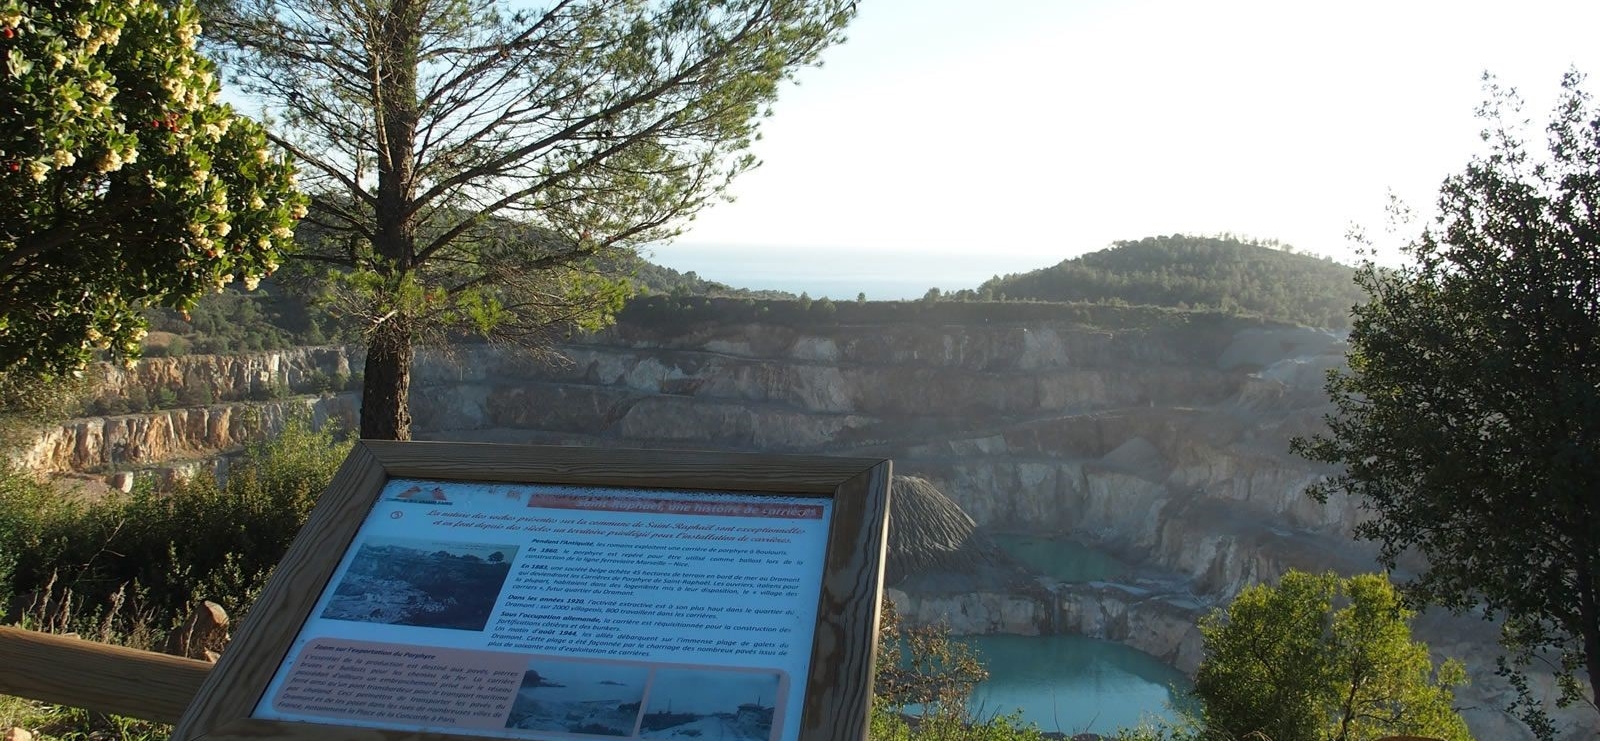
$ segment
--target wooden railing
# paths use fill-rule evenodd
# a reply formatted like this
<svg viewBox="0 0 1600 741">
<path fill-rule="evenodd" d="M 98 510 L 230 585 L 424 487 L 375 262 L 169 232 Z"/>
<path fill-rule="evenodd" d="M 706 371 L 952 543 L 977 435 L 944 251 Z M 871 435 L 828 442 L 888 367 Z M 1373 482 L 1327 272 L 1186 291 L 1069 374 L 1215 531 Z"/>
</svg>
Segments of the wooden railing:
<svg viewBox="0 0 1600 741">
<path fill-rule="evenodd" d="M 8 627 L 0 627 L 0 694 L 26 698 L 160 722 L 176 723 L 213 667 L 209 662 Z"/>
</svg>

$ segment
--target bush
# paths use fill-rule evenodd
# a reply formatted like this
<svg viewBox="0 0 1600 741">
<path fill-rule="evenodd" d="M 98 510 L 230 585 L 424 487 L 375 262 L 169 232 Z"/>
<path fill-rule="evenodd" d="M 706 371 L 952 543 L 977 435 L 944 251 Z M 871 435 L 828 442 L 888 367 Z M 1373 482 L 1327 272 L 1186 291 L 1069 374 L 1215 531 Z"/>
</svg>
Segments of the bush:
<svg viewBox="0 0 1600 741">
<path fill-rule="evenodd" d="M 233 348 L 232 343 L 228 337 L 206 336 L 197 340 L 194 345 L 195 351 L 204 354 L 225 354 L 231 352 Z"/>
<path fill-rule="evenodd" d="M 206 406 L 216 403 L 216 394 L 209 386 L 187 385 L 180 390 L 178 397 L 179 403 L 184 406 Z"/>
<path fill-rule="evenodd" d="M 966 704 L 977 684 L 987 679 L 988 674 L 967 645 L 951 640 L 948 628 L 935 626 L 908 628 L 904 626 L 893 603 L 885 599 L 883 603 L 878 641 L 878 661 L 874 682 L 877 702 L 898 713 L 908 706 L 919 705 L 928 711 L 965 717 Z"/>
<path fill-rule="evenodd" d="M 252 382 L 247 398 L 253 401 L 269 401 L 285 399 L 293 394 L 287 383 L 275 379 L 269 380 L 258 380 Z"/>
<path fill-rule="evenodd" d="M 149 358 L 172 357 L 181 357 L 187 355 L 190 350 L 190 342 L 183 337 L 174 335 L 168 338 L 163 344 L 146 344 L 142 351 L 143 356 Z"/>
<path fill-rule="evenodd" d="M 101 380 L 100 368 L 92 368 L 80 378 L 68 376 L 48 377 L 22 373 L 0 373 L 0 451 L 32 439 L 32 432 L 42 426 L 72 415 L 82 409 L 91 395 L 95 384 Z"/>
<path fill-rule="evenodd" d="M 60 525 L 81 517 L 83 508 L 64 498 L 50 486 L 25 473 L 6 467 L 0 469 L 0 606 L 19 594 L 14 585 L 16 569 L 26 554 L 61 554 L 70 540 L 70 535 Z"/>
<path fill-rule="evenodd" d="M 1195 694 L 1203 705 L 1202 718 L 1206 732 L 1217 738 L 1267 737 L 1279 741 L 1369 741 L 1393 735 L 1411 735 L 1455 741 L 1471 741 L 1469 731 L 1453 707 L 1453 688 L 1466 681 L 1459 661 L 1433 665 L 1426 646 L 1411 639 L 1410 623 L 1413 613 L 1405 608 L 1385 575 L 1371 574 L 1341 578 L 1331 573 L 1319 575 L 1290 570 L 1276 586 L 1260 585 L 1244 590 L 1227 609 L 1218 611 L 1200 621 L 1206 655 L 1196 675 Z"/>
<path fill-rule="evenodd" d="M 155 615 L 158 629 L 170 629 L 196 599 L 211 599 L 237 617 L 246 610 L 301 526 L 351 445 L 336 441 L 333 430 L 312 431 L 306 421 L 292 421 L 276 439 L 250 447 L 231 469 L 225 486 L 208 477 L 197 477 L 163 493 L 143 486 L 130 495 L 110 497 L 87 505 L 65 499 L 49 487 L 12 471 L 0 476 L 0 554 L 6 554 L 0 568 L 10 572 L 0 592 L 71 594 L 90 607 L 82 615 L 94 619 L 119 591 L 127 590 L 137 602 L 135 611 Z"/>
<path fill-rule="evenodd" d="M 25 627 L 56 632 L 74 631 L 85 637 L 149 650 L 161 646 L 198 597 L 221 603 L 237 621 L 242 618 L 349 449 L 329 428 L 315 433 L 301 420 L 291 422 L 275 440 L 252 446 L 233 467 L 225 486 L 207 477 L 187 482 L 164 494 L 145 489 L 92 503 L 64 495 L 52 486 L 16 470 L 0 469 L 0 614 L 0 624 L 19 620 Z M 46 738 L 154 740 L 168 737 L 170 726 L 83 710 L 0 696 L 0 726 L 21 725 Z"/>
<path fill-rule="evenodd" d="M 936 714 L 912 719 L 878 705 L 874 707 L 870 723 L 869 738 L 873 741 L 1042 741 L 1046 737 L 1034 726 L 1023 726 L 1017 716 L 998 716 L 983 722 L 946 714 Z"/>
<path fill-rule="evenodd" d="M 299 390 L 304 393 L 317 394 L 336 393 L 350 389 L 351 378 L 349 374 L 343 373 L 329 373 L 319 369 L 314 369 L 306 374 L 299 385 Z"/>
<path fill-rule="evenodd" d="M 169 409 L 178 406 L 179 397 L 177 392 L 170 388 L 163 387 L 156 390 L 152 405 L 153 409 Z"/>
<path fill-rule="evenodd" d="M 150 396 L 146 389 L 141 386 L 131 386 L 128 390 L 126 396 L 126 409 L 128 413 L 135 413 L 147 411 L 153 408 Z"/>
</svg>

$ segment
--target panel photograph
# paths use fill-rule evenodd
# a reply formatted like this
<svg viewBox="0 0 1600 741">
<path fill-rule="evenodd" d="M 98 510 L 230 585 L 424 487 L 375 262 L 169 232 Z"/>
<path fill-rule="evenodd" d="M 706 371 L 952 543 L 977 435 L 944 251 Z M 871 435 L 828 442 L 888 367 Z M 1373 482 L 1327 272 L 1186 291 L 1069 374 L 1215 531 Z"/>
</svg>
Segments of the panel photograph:
<svg viewBox="0 0 1600 741">
<path fill-rule="evenodd" d="M 664 669 L 656 671 L 639 736 L 649 739 L 725 739 L 729 741 L 767 741 L 773 737 L 773 722 L 780 681 L 779 673 L 704 669 Z"/>
<path fill-rule="evenodd" d="M 649 668 L 645 666 L 538 659 L 531 663 L 525 674 L 506 723 L 507 728 L 601 736 L 632 737 L 639 715 Z"/>
<path fill-rule="evenodd" d="M 321 617 L 328 619 L 474 631 L 483 630 L 492 612 L 519 546 L 460 542 L 374 537 L 364 542 L 341 579 Z"/>
</svg>

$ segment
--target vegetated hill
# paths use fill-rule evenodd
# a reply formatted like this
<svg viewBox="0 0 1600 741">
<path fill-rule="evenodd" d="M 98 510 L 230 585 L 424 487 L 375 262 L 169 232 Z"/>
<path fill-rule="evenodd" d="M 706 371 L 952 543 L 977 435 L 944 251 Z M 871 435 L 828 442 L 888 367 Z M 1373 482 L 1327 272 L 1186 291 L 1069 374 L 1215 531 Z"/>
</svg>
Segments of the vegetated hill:
<svg viewBox="0 0 1600 741">
<path fill-rule="evenodd" d="M 1118 242 L 1111 248 L 1079 256 L 1041 270 L 992 278 L 977 289 L 982 297 L 1060 302 L 1113 302 L 1181 308 L 1204 308 L 1255 314 L 1265 318 L 1327 328 L 1345 328 L 1350 307 L 1365 300 L 1365 294 L 1353 282 L 1353 268 L 1332 261 L 1232 238 L 1173 235 Z"/>
<path fill-rule="evenodd" d="M 197 306 L 186 314 L 159 307 L 148 312 L 152 333 L 146 344 L 145 353 L 153 356 L 274 350 L 291 347 L 357 341 L 359 328 L 346 326 L 308 296 L 318 290 L 291 257 L 288 269 L 277 277 L 264 279 L 256 290 L 248 291 L 236 283 L 200 299 Z M 651 262 L 630 252 L 596 259 L 592 269 L 611 278 L 626 278 L 640 296 L 706 297 L 792 300 L 794 295 L 780 291 L 743 289 L 700 278 L 694 271 L 683 273 Z M 500 224 L 501 239 L 539 239 L 538 234 L 526 225 Z M 302 221 L 299 239 L 305 241 L 322 238 L 315 227 Z"/>
<path fill-rule="evenodd" d="M 191 352 L 209 354 L 283 349 L 296 346 L 317 345 L 349 341 L 353 336 L 340 331 L 336 320 L 325 311 L 309 303 L 303 295 L 286 290 L 278 281 L 268 278 L 254 292 L 234 283 L 218 293 L 203 296 L 187 315 L 168 309 L 158 308 L 147 311 L 152 335 L 146 340 L 145 355 L 182 355 Z"/>
</svg>

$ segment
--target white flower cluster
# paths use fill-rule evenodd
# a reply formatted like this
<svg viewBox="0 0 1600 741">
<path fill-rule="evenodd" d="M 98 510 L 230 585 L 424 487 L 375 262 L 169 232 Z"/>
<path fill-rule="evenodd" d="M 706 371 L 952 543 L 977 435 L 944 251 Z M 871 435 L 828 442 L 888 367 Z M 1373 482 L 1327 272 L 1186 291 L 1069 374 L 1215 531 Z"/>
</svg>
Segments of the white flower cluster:
<svg viewBox="0 0 1600 741">
<path fill-rule="evenodd" d="M 196 40 L 201 32 L 200 24 L 191 22 L 183 25 L 178 30 L 178 38 L 186 47 L 193 48 Z"/>
<path fill-rule="evenodd" d="M 138 151 L 131 142 L 123 151 L 111 150 L 107 152 L 97 165 L 97 170 L 101 173 L 115 172 L 125 165 L 136 163 L 138 156 Z"/>
<path fill-rule="evenodd" d="M 100 35 L 89 40 L 85 47 L 87 55 L 92 56 L 97 55 L 103 47 L 115 47 L 120 39 L 121 27 L 108 26 L 102 29 Z"/>
<path fill-rule="evenodd" d="M 207 123 L 201 129 L 203 136 L 209 141 L 215 142 L 220 140 L 230 130 L 232 123 L 232 116 L 224 116 L 216 123 Z"/>
</svg>

